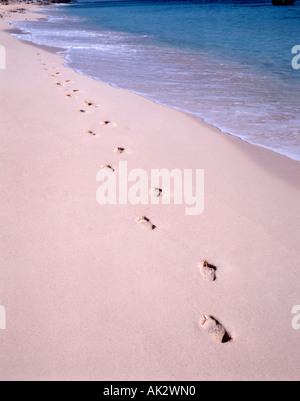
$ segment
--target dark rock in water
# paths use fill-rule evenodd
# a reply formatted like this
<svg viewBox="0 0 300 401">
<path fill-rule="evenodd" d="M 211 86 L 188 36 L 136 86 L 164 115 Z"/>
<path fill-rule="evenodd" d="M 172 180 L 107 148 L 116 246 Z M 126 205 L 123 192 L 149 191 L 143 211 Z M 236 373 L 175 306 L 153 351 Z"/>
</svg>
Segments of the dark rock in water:
<svg viewBox="0 0 300 401">
<path fill-rule="evenodd" d="M 273 5 L 278 6 L 286 6 L 294 4 L 297 1 L 295 0 L 272 0 Z"/>
</svg>

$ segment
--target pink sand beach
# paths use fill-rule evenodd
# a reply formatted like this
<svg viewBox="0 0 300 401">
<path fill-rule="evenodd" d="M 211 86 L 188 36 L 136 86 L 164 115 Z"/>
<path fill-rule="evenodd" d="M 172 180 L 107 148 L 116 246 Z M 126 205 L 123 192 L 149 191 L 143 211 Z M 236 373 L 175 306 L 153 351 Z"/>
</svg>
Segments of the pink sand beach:
<svg viewBox="0 0 300 401">
<path fill-rule="evenodd" d="M 0 223 L 0 304 L 6 310 L 6 330 L 0 330 L 0 381 L 168 380 L 177 381 L 300 380 L 300 331 L 293 327 L 293 308 L 300 304 L 300 223 L 300 163 L 228 135 L 192 116 L 157 104 L 132 93 L 115 88 L 78 74 L 65 66 L 61 56 L 21 41 L 10 35 L 12 21 L 38 18 L 33 12 L 38 6 L 25 5 L 26 14 L 8 12 L 17 6 L 0 6 L 0 44 L 7 49 L 7 68 L 0 71 Z M 186 216 L 185 205 L 120 204 L 103 206 L 97 202 L 96 195 L 99 184 L 95 178 L 103 166 L 110 165 L 118 177 L 119 162 L 127 162 L 129 169 L 205 170 L 205 209 L 200 216 Z M 220 344 L 199 324 L 203 315 L 211 316 L 220 322 L 232 340 Z M 205 280 L 199 267 L 204 259 L 217 268 L 215 281 Z M 135 220 L 145 215 L 156 228 L 147 230 Z"/>
</svg>

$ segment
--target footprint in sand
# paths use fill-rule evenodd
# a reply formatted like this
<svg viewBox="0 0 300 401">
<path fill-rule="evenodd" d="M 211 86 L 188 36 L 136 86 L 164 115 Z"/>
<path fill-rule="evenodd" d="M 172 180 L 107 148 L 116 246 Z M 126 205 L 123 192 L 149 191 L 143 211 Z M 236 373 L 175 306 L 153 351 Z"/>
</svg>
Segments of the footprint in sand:
<svg viewBox="0 0 300 401">
<path fill-rule="evenodd" d="M 232 339 L 222 324 L 220 324 L 217 320 L 212 317 L 208 315 L 203 315 L 200 321 L 200 325 L 207 333 L 211 335 L 214 340 L 220 343 L 226 343 L 232 341 Z"/>
<path fill-rule="evenodd" d="M 206 260 L 205 260 L 200 263 L 200 271 L 202 276 L 204 280 L 212 282 L 216 280 L 216 275 L 217 267 L 211 264 Z"/>
<path fill-rule="evenodd" d="M 63 82 L 57 82 L 54 84 L 61 87 L 65 86 Z"/>
<path fill-rule="evenodd" d="M 94 131 L 90 130 L 85 131 L 86 134 L 93 136 L 97 136 L 97 135 Z"/>
<path fill-rule="evenodd" d="M 89 107 L 93 107 L 98 108 L 101 106 L 99 105 L 98 105 L 91 101 L 85 101 L 85 105 Z"/>
<path fill-rule="evenodd" d="M 77 97 L 71 94 L 65 94 L 65 98 L 66 97 L 73 99 Z"/>
<path fill-rule="evenodd" d="M 114 173 L 115 171 L 115 169 L 110 165 L 103 165 L 102 164 L 101 169 L 105 169 L 110 171 Z"/>
<path fill-rule="evenodd" d="M 106 121 L 100 122 L 99 125 L 107 126 L 113 123 L 110 122 L 112 121 L 107 120 Z"/>
<path fill-rule="evenodd" d="M 120 147 L 116 147 L 114 150 L 114 153 L 117 154 L 123 154 L 125 152 L 125 148 Z"/>
<path fill-rule="evenodd" d="M 149 231 L 152 231 L 156 229 L 156 226 L 152 224 L 152 223 L 149 218 L 148 218 L 145 216 L 141 216 L 136 219 L 136 222 L 142 226 L 145 229 Z"/>
<path fill-rule="evenodd" d="M 87 112 L 83 109 L 79 109 L 78 112 L 84 114 Z"/>
<path fill-rule="evenodd" d="M 163 189 L 157 188 L 152 188 L 150 192 L 151 196 L 155 198 L 161 197 L 163 191 L 161 190 Z"/>
</svg>

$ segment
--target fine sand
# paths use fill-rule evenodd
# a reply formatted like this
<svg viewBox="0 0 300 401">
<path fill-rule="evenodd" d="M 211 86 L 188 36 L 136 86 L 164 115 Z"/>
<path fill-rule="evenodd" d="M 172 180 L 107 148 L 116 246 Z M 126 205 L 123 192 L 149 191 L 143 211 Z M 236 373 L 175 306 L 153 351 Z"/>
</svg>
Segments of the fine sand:
<svg viewBox="0 0 300 401">
<path fill-rule="evenodd" d="M 8 22 L 37 16 L 13 13 L 0 20 L 0 44 L 7 49 L 7 70 L 0 70 L 0 217 L 1 221 L 0 240 L 0 304 L 6 308 L 7 328 L 0 331 L 0 380 L 300 380 L 300 332 L 292 328 L 292 308 L 300 303 L 300 217 L 300 163 L 222 133 L 198 119 L 80 75 L 65 67 L 60 56 L 20 41 L 8 34 Z M 185 216 L 185 205 L 121 205 L 101 206 L 96 202 L 97 172 L 103 167 L 118 175 L 119 161 L 128 161 L 128 169 L 142 168 L 149 171 L 154 168 L 205 169 L 205 210 L 201 216 Z M 231 341 L 220 343 L 220 335 L 226 339 Z"/>
</svg>

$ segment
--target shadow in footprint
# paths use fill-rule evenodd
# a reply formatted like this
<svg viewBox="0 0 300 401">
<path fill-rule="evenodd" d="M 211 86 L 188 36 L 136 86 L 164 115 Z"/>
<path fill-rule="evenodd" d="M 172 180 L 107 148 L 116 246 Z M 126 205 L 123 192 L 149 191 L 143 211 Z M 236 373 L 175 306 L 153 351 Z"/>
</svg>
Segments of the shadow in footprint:
<svg viewBox="0 0 300 401">
<path fill-rule="evenodd" d="M 223 338 L 222 343 L 225 343 L 223 344 L 233 342 L 233 338 L 231 336 L 228 332 L 226 332 Z"/>
</svg>

